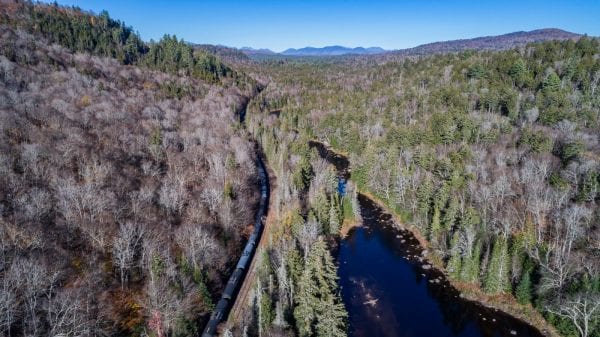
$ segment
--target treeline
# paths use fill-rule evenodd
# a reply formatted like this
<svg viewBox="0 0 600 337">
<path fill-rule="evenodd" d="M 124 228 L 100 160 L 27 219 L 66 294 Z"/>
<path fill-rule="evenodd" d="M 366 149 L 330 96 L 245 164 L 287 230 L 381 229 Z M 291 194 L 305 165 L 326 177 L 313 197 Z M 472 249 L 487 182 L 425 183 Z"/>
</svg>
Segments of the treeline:
<svg viewBox="0 0 600 337">
<path fill-rule="evenodd" d="M 25 3 L 18 5 L 19 14 L 5 14 L 4 20 L 13 25 L 38 33 L 52 43 L 56 43 L 66 47 L 73 51 L 92 54 L 117 59 L 121 63 L 127 65 L 139 65 L 173 74 L 192 76 L 212 83 L 216 83 L 226 78 L 237 79 L 240 75 L 224 64 L 212 54 L 200 49 L 194 49 L 190 44 L 178 39 L 174 36 L 166 35 L 158 41 L 151 41 L 146 44 L 134 30 L 122 22 L 111 18 L 105 10 L 98 15 L 82 11 L 77 7 L 64 7 L 57 4 L 48 5 Z"/>
<path fill-rule="evenodd" d="M 437 265 L 444 267 L 455 281 L 463 284 L 464 290 L 480 287 L 490 301 L 535 320 L 527 306 L 519 307 L 509 294 L 521 303 L 533 306 L 564 335 L 596 336 L 600 328 L 600 229 L 598 225 L 600 194 L 600 166 L 598 137 L 600 133 L 600 45 L 597 39 L 584 37 L 576 41 L 544 42 L 505 52 L 467 52 L 418 58 L 401 58 L 377 64 L 363 60 L 315 63 L 286 61 L 266 64 L 265 71 L 270 72 L 274 80 L 255 102 L 265 125 L 276 120 L 278 132 L 265 129 L 265 133 L 284 133 L 291 137 L 315 137 L 348 154 L 352 165 L 352 179 L 362 189 L 382 200 L 409 224 L 413 224 L 429 242 Z"/>
</svg>

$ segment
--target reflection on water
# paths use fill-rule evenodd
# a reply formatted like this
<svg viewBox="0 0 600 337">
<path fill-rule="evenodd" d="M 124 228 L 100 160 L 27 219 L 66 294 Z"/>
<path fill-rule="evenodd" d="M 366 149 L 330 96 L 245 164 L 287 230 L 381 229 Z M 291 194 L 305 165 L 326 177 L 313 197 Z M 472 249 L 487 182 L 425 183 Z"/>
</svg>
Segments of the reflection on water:
<svg viewBox="0 0 600 337">
<path fill-rule="evenodd" d="M 359 196 L 364 226 L 353 229 L 345 240 L 341 242 L 339 253 L 339 272 L 342 295 L 350 316 L 350 336 L 385 336 L 413 336 L 418 337 L 469 336 L 541 336 L 536 330 L 523 322 L 505 314 L 462 299 L 457 291 L 451 287 L 441 272 L 432 269 L 423 258 L 425 254 L 414 237 L 409 232 L 396 229 L 389 215 L 384 213 L 374 204 L 364 196 Z"/>
</svg>

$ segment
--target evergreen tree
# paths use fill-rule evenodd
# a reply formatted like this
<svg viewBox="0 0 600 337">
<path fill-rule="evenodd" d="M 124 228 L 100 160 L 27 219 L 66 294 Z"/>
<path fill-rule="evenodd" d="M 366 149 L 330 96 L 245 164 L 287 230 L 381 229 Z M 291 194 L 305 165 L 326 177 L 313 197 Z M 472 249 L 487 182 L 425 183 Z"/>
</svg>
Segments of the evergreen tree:
<svg viewBox="0 0 600 337">
<path fill-rule="evenodd" d="M 443 217 L 442 218 L 442 227 L 447 231 L 449 231 L 453 229 L 457 214 L 458 213 L 459 205 L 458 199 L 454 196 L 450 199 L 450 202 L 444 213 Z"/>
<path fill-rule="evenodd" d="M 273 303 L 269 294 L 269 293 L 264 291 L 261 286 L 260 278 L 259 277 L 256 285 L 258 308 L 258 327 L 259 331 L 265 331 L 270 328 L 274 318 L 275 318 L 275 313 L 273 309 Z M 258 334 L 262 336 L 262 333 Z"/>
<path fill-rule="evenodd" d="M 510 274 L 509 270 L 510 256 L 508 250 L 508 244 L 506 239 L 498 237 L 496 240 L 493 247 L 492 254 L 486 273 L 484 284 L 484 288 L 486 292 L 493 294 L 510 291 L 510 280 L 509 278 Z"/>
<path fill-rule="evenodd" d="M 479 224 L 481 220 L 476 209 L 472 207 L 468 207 L 461 219 L 460 223 L 460 227 L 463 228 L 471 227 L 475 227 Z"/>
<path fill-rule="evenodd" d="M 526 84 L 528 77 L 527 71 L 527 67 L 523 59 L 519 58 L 512 66 L 509 71 L 509 74 L 513 80 L 515 85 L 518 87 L 522 87 Z"/>
<path fill-rule="evenodd" d="M 317 293 L 318 289 L 311 278 L 306 272 L 306 268 L 305 271 L 300 279 L 298 283 L 298 289 L 295 296 L 295 307 L 293 313 L 299 337 L 308 337 L 313 336 L 316 317 L 315 306 L 317 304 L 318 300 L 315 295 Z"/>
<path fill-rule="evenodd" d="M 548 73 L 542 84 L 542 87 L 545 93 L 551 93 L 556 92 L 560 90 L 561 83 L 560 79 L 556 73 L 552 70 Z"/>
<path fill-rule="evenodd" d="M 335 333 L 334 337 L 338 335 L 338 331 L 345 331 L 346 327 L 345 319 L 347 315 L 338 293 L 337 282 L 337 268 L 334 263 L 331 255 L 327 249 L 326 243 L 321 238 L 312 246 L 308 255 L 302 275 L 297 285 L 298 291 L 296 295 L 296 306 L 294 310 L 294 316 L 298 332 L 301 337 L 314 335 L 316 328 L 318 336 L 328 336 L 327 333 Z"/>
<path fill-rule="evenodd" d="M 447 264 L 446 270 L 447 269 L 451 278 L 455 280 L 459 280 L 461 273 L 461 253 L 459 245 L 460 235 L 458 232 L 455 232 L 452 237 L 450 248 L 450 258 Z"/>
<path fill-rule="evenodd" d="M 305 154 L 297 164 L 295 168 L 293 173 L 292 178 L 294 184 L 298 190 L 303 190 L 308 187 L 312 178 L 313 174 L 313 170 L 308 157 Z"/>
<path fill-rule="evenodd" d="M 466 75 L 470 78 L 478 79 L 482 79 L 487 76 L 486 75 L 486 68 L 480 63 L 476 63 L 470 67 Z"/>
<path fill-rule="evenodd" d="M 431 201 L 431 199 L 433 192 L 433 187 L 430 181 L 427 178 L 418 188 L 416 194 L 418 202 L 418 211 L 421 215 L 425 216 L 429 213 Z"/>
<path fill-rule="evenodd" d="M 286 262 L 287 272 L 292 280 L 293 284 L 298 284 L 302 275 L 302 271 L 303 265 L 302 256 L 298 249 L 296 245 L 292 245 L 292 249 L 287 252 L 286 257 Z"/>
<path fill-rule="evenodd" d="M 317 221 L 324 227 L 322 228 L 327 228 L 329 224 L 330 202 L 329 202 L 324 189 L 319 189 L 315 198 L 314 204 L 312 205 Z"/>
<path fill-rule="evenodd" d="M 429 236 L 429 238 L 431 242 L 434 246 L 437 246 L 440 235 L 441 229 L 441 223 L 440 216 L 441 216 L 439 208 L 435 205 L 434 208 L 430 225 Z"/>
<path fill-rule="evenodd" d="M 523 304 L 530 303 L 532 299 L 532 287 L 531 272 L 528 270 L 524 271 L 521 279 L 515 290 L 515 296 L 519 303 Z"/>
<path fill-rule="evenodd" d="M 480 261 L 481 257 L 481 244 L 478 242 L 474 244 L 474 247 L 471 252 L 463 257 L 461 272 L 461 280 L 468 283 L 479 284 Z"/>
<path fill-rule="evenodd" d="M 316 335 L 320 337 L 347 337 L 347 323 L 346 323 L 348 315 L 342 302 L 337 299 L 333 296 L 329 296 L 321 302 L 318 309 L 319 314 L 316 326 Z"/>
</svg>

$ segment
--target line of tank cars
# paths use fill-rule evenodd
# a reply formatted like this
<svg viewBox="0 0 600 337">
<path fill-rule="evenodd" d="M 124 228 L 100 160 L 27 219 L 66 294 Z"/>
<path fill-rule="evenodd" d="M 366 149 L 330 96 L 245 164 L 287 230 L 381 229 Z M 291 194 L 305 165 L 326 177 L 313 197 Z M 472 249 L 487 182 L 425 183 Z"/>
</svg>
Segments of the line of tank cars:
<svg viewBox="0 0 600 337">
<path fill-rule="evenodd" d="M 228 312 L 235 301 L 237 294 L 247 272 L 260 239 L 264 225 L 264 218 L 267 212 L 269 192 L 269 185 L 268 176 L 262 158 L 258 157 L 258 169 L 260 184 L 260 191 L 261 193 L 259 207 L 255 216 L 254 229 L 248 240 L 234 271 L 230 277 L 223 293 L 212 314 L 208 323 L 202 334 L 202 337 L 212 337 L 216 335 L 218 324 L 224 320 L 227 316 Z"/>
</svg>

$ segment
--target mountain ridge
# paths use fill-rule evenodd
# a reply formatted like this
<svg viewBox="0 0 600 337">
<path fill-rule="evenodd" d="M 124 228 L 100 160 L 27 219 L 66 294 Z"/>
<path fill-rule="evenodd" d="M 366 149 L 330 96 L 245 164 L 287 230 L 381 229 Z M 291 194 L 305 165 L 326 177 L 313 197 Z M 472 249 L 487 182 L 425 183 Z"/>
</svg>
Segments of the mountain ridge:
<svg viewBox="0 0 600 337">
<path fill-rule="evenodd" d="M 420 45 L 410 48 L 395 50 L 390 53 L 396 54 L 419 55 L 437 53 L 441 53 L 458 52 L 468 50 L 505 50 L 525 45 L 529 43 L 546 41 L 551 40 L 560 40 L 577 39 L 584 35 L 563 30 L 556 28 L 543 28 L 529 31 L 519 31 L 498 35 L 483 36 L 472 38 L 454 40 L 440 41 Z"/>
<path fill-rule="evenodd" d="M 281 55 L 294 56 L 335 56 L 351 54 L 364 55 L 374 54 L 378 54 L 386 52 L 383 48 L 377 47 L 359 47 L 351 48 L 338 45 L 331 45 L 333 46 L 317 47 L 312 47 L 310 46 L 298 49 L 292 48 L 287 49 L 280 53 Z"/>
<path fill-rule="evenodd" d="M 352 48 L 339 45 L 334 45 L 322 47 L 313 47 L 309 46 L 301 48 L 290 48 L 278 53 L 268 49 L 256 49 L 249 47 L 240 48 L 239 50 L 248 56 L 265 55 L 294 56 L 324 56 L 361 55 L 392 54 L 401 55 L 420 55 L 457 52 L 468 50 L 504 50 L 513 48 L 523 46 L 529 43 L 546 41 L 551 40 L 560 40 L 577 39 L 585 35 L 576 33 L 557 28 L 542 28 L 529 31 L 518 31 L 497 35 L 482 36 L 462 39 L 439 41 L 418 45 L 414 47 L 391 50 L 386 50 L 380 47 L 358 47 Z"/>
</svg>

